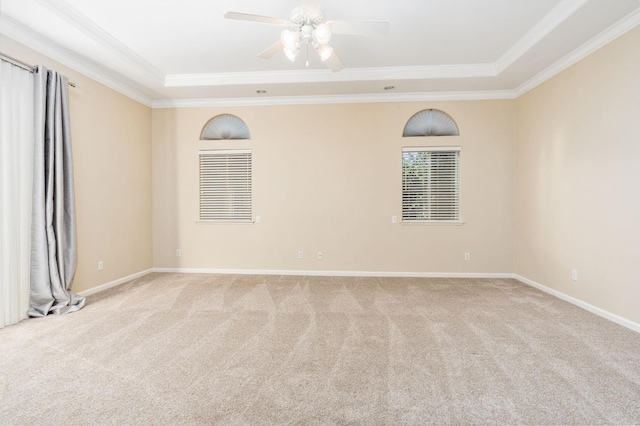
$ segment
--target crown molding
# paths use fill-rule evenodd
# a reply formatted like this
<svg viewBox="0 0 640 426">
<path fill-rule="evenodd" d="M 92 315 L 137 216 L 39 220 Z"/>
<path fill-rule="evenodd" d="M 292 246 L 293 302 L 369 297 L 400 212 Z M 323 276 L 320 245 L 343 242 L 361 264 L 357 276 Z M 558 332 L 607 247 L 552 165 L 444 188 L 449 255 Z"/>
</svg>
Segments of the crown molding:
<svg viewBox="0 0 640 426">
<path fill-rule="evenodd" d="M 35 50 L 40 53 L 53 59 L 83 74 L 88 77 L 101 83 L 124 95 L 129 97 L 147 106 L 151 106 L 152 102 L 149 97 L 134 89 L 128 84 L 124 82 L 120 79 L 118 74 L 109 72 L 104 67 L 92 64 L 84 58 L 77 55 L 53 42 L 39 34 L 4 16 L 0 16 L 0 33 L 5 35 Z"/>
<path fill-rule="evenodd" d="M 640 25 L 640 8 L 636 10 L 608 28 L 570 53 L 541 72 L 517 87 L 514 91 L 516 98 L 526 93 L 578 62 L 637 26 Z"/>
<path fill-rule="evenodd" d="M 509 49 L 495 62 L 495 67 L 497 75 L 501 74 L 504 71 L 544 38 L 584 5 L 589 0 L 563 0 L 546 15 Z"/>
<path fill-rule="evenodd" d="M 382 81 L 424 79 L 496 77 L 496 72 L 494 64 L 464 64 L 462 65 L 450 65 L 407 67 L 349 68 L 336 73 L 329 70 L 279 71 L 257 72 L 215 73 L 189 74 L 167 74 L 164 83 L 165 87 L 213 86 L 226 85 L 267 84 L 340 82 L 363 81 Z"/>
<path fill-rule="evenodd" d="M 70 24 L 70 25 L 89 37 L 99 44 L 107 47 L 112 51 L 138 69 L 144 71 L 148 78 L 156 81 L 161 84 L 164 80 L 164 73 L 152 65 L 109 33 L 96 24 L 67 3 L 62 0 L 35 0 L 39 3 L 51 11 L 57 16 Z"/>
<path fill-rule="evenodd" d="M 550 12 L 493 64 L 473 64 L 411 67 L 392 67 L 345 69 L 339 73 L 323 70 L 190 74 L 171 74 L 166 76 L 143 59 L 62 0 L 37 0 L 98 43 L 106 46 L 126 60 L 130 67 L 149 76 L 149 81 L 171 87 L 216 86 L 221 85 L 307 83 L 427 79 L 488 78 L 496 77 L 589 0 L 564 0 Z M 465 100 L 514 99 L 529 91 L 640 24 L 640 8 L 636 10 L 513 90 L 501 90 L 454 92 L 392 93 L 313 96 L 266 97 L 195 99 L 165 99 L 153 100 L 143 93 L 146 86 L 128 79 L 121 74 L 61 46 L 40 34 L 6 16 L 0 15 L 0 32 L 33 49 L 145 105 L 155 108 L 314 104 L 390 102 L 411 102 Z"/>
<path fill-rule="evenodd" d="M 277 97 L 231 98 L 219 99 L 215 98 L 207 99 L 197 99 L 157 100 L 152 102 L 152 108 L 156 109 L 167 108 L 220 107 L 239 106 L 263 106 L 286 105 L 325 104 L 366 103 L 395 102 L 455 101 L 472 100 L 492 100 L 515 99 L 515 92 L 511 90 L 496 90 L 490 91 L 446 92 L 401 93 L 393 94 L 372 94 L 305 96 Z"/>
</svg>

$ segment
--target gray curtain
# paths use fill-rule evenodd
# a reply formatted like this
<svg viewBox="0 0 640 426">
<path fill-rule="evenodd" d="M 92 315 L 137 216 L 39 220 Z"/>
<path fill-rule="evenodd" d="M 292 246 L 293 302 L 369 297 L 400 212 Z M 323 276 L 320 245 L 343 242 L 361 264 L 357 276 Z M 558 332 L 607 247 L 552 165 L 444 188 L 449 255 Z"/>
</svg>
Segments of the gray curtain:
<svg viewBox="0 0 640 426">
<path fill-rule="evenodd" d="M 30 292 L 30 303 L 29 316 L 36 317 L 46 316 L 50 313 L 62 314 L 79 310 L 85 305 L 85 298 L 77 296 L 69 290 L 73 280 L 77 264 L 76 222 L 73 177 L 69 113 L 68 82 L 67 78 L 42 66 L 38 66 L 35 75 L 35 151 L 31 251 Z"/>
</svg>

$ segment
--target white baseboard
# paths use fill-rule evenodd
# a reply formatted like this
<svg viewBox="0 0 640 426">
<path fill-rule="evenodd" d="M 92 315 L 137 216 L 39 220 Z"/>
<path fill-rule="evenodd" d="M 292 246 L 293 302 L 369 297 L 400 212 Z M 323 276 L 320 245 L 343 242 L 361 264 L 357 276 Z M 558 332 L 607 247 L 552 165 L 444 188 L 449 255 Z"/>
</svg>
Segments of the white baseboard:
<svg viewBox="0 0 640 426">
<path fill-rule="evenodd" d="M 153 268 L 152 272 L 169 273 L 191 273 L 214 274 L 267 275 L 313 276 L 358 277 L 405 277 L 428 278 L 513 278 L 513 274 L 509 273 L 451 273 L 429 272 L 399 272 L 377 271 L 333 271 L 311 270 L 264 270 L 242 269 L 223 269 L 201 268 Z"/>
<path fill-rule="evenodd" d="M 266 275 L 287 275 L 292 276 L 363 277 L 448 278 L 488 278 L 503 279 L 512 278 L 554 296 L 636 332 L 640 333 L 640 324 L 612 313 L 583 301 L 558 291 L 517 274 L 507 273 L 463 273 L 455 272 L 451 273 L 431 272 L 400 272 L 378 271 L 330 271 L 308 270 L 268 270 L 234 269 L 196 268 L 151 268 L 101 285 L 78 293 L 79 296 L 88 296 L 154 272 L 163 273 L 186 273 L 219 274 Z"/>
<path fill-rule="evenodd" d="M 98 286 L 90 289 L 79 292 L 78 295 L 84 297 L 97 293 L 116 286 L 126 282 L 143 276 L 153 272 L 153 269 L 148 269 L 119 279 L 118 279 Z"/>
<path fill-rule="evenodd" d="M 640 333 L 640 324 L 627 319 L 592 305 L 588 303 L 548 287 L 517 274 L 513 274 L 512 277 L 522 282 L 523 283 L 575 305 L 592 313 L 632 330 L 636 332 Z"/>
</svg>

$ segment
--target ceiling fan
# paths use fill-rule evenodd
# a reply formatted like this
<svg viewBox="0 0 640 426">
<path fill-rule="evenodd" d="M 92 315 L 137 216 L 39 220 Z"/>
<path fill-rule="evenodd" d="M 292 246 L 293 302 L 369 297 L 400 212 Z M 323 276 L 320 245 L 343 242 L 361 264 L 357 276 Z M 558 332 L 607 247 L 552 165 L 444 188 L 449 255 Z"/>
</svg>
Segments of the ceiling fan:
<svg viewBox="0 0 640 426">
<path fill-rule="evenodd" d="M 329 44 L 332 34 L 365 35 L 386 35 L 389 30 L 389 23 L 385 21 L 326 21 L 320 9 L 320 0 L 302 0 L 301 7 L 293 9 L 288 19 L 234 12 L 227 12 L 223 17 L 231 19 L 256 22 L 280 26 L 284 28 L 281 33 L 281 38 L 258 55 L 261 59 L 269 59 L 282 50 L 290 61 L 295 61 L 302 48 L 306 48 L 307 58 L 306 63 L 308 67 L 308 51 L 310 46 L 315 49 L 324 63 L 335 73 L 345 68 L 342 62 Z"/>
</svg>

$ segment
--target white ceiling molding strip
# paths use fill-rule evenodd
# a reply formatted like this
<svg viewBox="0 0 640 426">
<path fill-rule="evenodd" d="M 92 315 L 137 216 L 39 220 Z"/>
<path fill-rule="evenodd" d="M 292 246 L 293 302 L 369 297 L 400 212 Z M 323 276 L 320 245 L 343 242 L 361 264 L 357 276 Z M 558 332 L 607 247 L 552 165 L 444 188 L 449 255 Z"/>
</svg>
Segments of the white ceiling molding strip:
<svg viewBox="0 0 640 426">
<path fill-rule="evenodd" d="M 519 86 L 514 90 L 516 97 L 520 96 L 531 90 L 566 69 L 578 62 L 632 29 L 640 25 L 640 9 L 639 8 L 607 29 L 552 65 Z"/>
<path fill-rule="evenodd" d="M 277 71 L 267 72 L 250 72 L 194 74 L 168 74 L 165 79 L 165 87 L 213 86 L 226 85 L 304 83 L 333 82 L 366 81 L 382 81 L 399 80 L 495 77 L 496 74 L 494 64 L 471 64 L 469 65 L 456 65 L 413 67 L 359 68 L 343 69 L 339 74 L 327 70 Z"/>
<path fill-rule="evenodd" d="M 300 105 L 307 104 L 333 104 L 356 103 L 401 102 L 448 101 L 475 100 L 490 100 L 515 99 L 515 92 L 511 90 L 497 90 L 491 91 L 449 92 L 378 94 L 342 95 L 307 96 L 276 97 L 234 98 L 227 98 L 163 100 L 153 101 L 152 108 L 217 107 L 242 106 Z"/>
<path fill-rule="evenodd" d="M 161 83 L 164 81 L 164 73 L 156 68 L 95 23 L 83 15 L 74 8 L 62 0 L 36 0 L 42 5 L 46 7 L 59 17 L 98 43 L 108 48 L 126 60 L 132 65 L 148 74 L 149 78 Z"/>
<path fill-rule="evenodd" d="M 582 7 L 589 0 L 564 0 L 555 7 L 510 48 L 495 62 L 495 68 L 498 75 L 504 71 L 544 38 L 546 36 Z"/>
<path fill-rule="evenodd" d="M 42 54 L 51 58 L 81 73 L 90 78 L 107 86 L 120 93 L 148 106 L 152 106 L 152 100 L 147 96 L 132 87 L 129 83 L 122 82 L 118 74 L 108 72 L 105 68 L 98 65 L 93 65 L 85 58 L 79 56 L 16 22 L 6 17 L 0 16 L 0 33 L 5 35 L 37 51 Z"/>
</svg>

